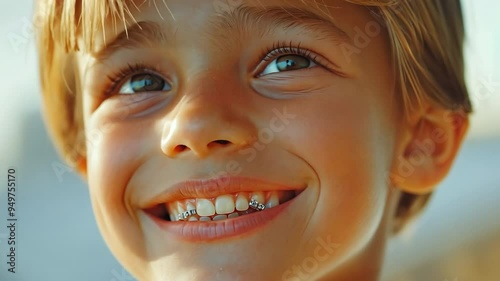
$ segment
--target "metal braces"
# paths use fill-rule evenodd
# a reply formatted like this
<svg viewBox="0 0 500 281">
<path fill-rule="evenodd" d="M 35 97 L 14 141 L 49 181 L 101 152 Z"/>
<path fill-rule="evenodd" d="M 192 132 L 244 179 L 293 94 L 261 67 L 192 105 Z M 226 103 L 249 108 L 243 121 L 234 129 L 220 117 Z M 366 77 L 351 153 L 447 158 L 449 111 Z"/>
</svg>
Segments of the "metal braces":
<svg viewBox="0 0 500 281">
<path fill-rule="evenodd" d="M 196 214 L 196 210 L 194 209 L 190 210 L 189 210 L 181 213 L 177 215 L 178 220 L 186 220 L 188 217 Z"/>
<path fill-rule="evenodd" d="M 260 203 L 254 199 L 251 199 L 250 203 L 249 201 L 249 207 L 258 211 L 261 211 L 265 209 L 265 205 L 261 203 Z"/>
</svg>

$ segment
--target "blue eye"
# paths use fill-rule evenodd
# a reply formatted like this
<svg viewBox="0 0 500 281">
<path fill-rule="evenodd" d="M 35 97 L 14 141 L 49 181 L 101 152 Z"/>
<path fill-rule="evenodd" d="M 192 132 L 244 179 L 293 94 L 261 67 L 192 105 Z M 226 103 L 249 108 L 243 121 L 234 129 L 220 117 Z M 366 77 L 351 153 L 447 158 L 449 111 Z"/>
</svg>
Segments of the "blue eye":
<svg viewBox="0 0 500 281">
<path fill-rule="evenodd" d="M 150 92 L 167 91 L 171 90 L 171 85 L 169 85 L 167 81 L 159 76 L 154 74 L 148 73 L 141 73 L 132 76 L 124 82 L 119 90 L 119 94 L 131 94 L 143 92 Z"/>
<path fill-rule="evenodd" d="M 270 62 L 268 66 L 264 70 L 261 75 L 261 76 L 273 73 L 288 71 L 297 70 L 308 68 L 316 66 L 315 62 L 305 56 L 299 55 L 289 54 L 291 55 L 284 55 L 277 58 Z"/>
</svg>

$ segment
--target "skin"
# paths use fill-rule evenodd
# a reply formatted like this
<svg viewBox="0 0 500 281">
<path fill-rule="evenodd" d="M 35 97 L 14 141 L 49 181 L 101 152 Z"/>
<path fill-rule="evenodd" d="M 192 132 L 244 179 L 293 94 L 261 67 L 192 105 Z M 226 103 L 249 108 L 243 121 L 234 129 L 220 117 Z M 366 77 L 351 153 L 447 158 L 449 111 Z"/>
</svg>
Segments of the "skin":
<svg viewBox="0 0 500 281">
<path fill-rule="evenodd" d="M 87 140 L 87 157 L 80 171 L 88 181 L 94 211 L 101 233 L 115 256 L 138 280 L 378 280 L 384 250 L 400 190 L 427 193 L 447 173 L 467 127 L 466 118 L 458 125 L 443 117 L 448 111 L 426 104 L 406 120 L 401 105 L 397 102 L 388 35 L 382 30 L 370 39 L 368 45 L 353 53 L 345 46 L 355 46 L 356 27 L 362 29 L 375 20 L 366 8 L 339 1 L 323 1 L 328 7 L 318 7 L 290 1 L 272 0 L 261 4 L 257 1 L 243 1 L 250 6 L 305 9 L 334 19 L 337 26 L 345 32 L 351 45 L 344 45 L 333 39 L 317 42 L 314 32 L 303 32 L 301 28 L 277 29 L 264 37 L 251 27 L 248 32 L 228 28 L 222 32 L 212 24 L 217 7 L 210 1 L 167 1 L 170 11 L 163 5 L 142 5 L 139 11 L 132 9 L 136 21 L 150 21 L 160 26 L 167 40 L 140 47 L 119 48 L 105 55 L 100 51 L 78 53 Z M 143 207 L 166 187 L 183 180 L 215 177 L 225 171 L 230 160 L 238 163 L 237 176 L 267 179 L 286 184 L 308 186 L 300 196 L 300 208 L 289 210 L 261 230 L 235 239 L 205 243 L 198 243 L 176 240 L 157 228 L 144 214 Z M 300 69 L 271 73 L 258 77 L 279 54 L 268 62 L 262 61 L 262 50 L 272 47 L 275 41 L 297 41 L 320 57 L 318 64 Z M 109 96 L 110 82 L 105 78 L 128 64 L 146 65 L 168 81 L 171 90 L 121 95 L 118 91 L 135 72 L 123 78 Z M 443 129 L 446 141 L 436 142 L 432 153 L 426 153 L 410 175 L 401 175 L 401 159 L 412 160 L 415 141 L 429 139 L 436 128 Z M 272 141 L 263 142 L 259 135 L 276 115 L 276 110 L 295 116 L 274 131 Z M 335 246 L 333 251 L 317 250 L 321 239 Z M 113 41 L 116 36 L 111 22 L 106 25 L 108 43 Z M 259 142 L 264 148 L 252 154 L 249 149 Z M 312 259 L 317 262 L 313 269 L 306 263 Z"/>
</svg>

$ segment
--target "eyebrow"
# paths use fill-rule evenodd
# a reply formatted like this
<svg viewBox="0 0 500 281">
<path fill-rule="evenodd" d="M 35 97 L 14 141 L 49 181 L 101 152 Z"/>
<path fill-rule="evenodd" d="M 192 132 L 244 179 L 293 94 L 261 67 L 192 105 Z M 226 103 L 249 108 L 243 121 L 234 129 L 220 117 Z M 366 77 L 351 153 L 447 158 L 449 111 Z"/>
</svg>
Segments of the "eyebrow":
<svg viewBox="0 0 500 281">
<path fill-rule="evenodd" d="M 317 40 L 327 40 L 342 43 L 351 43 L 351 38 L 340 28 L 335 24 L 331 15 L 325 16 L 308 10 L 291 7 L 281 7 L 277 6 L 267 7 L 253 7 L 241 5 L 230 11 L 227 11 L 217 15 L 211 22 L 215 31 L 213 35 L 218 37 L 227 38 L 231 31 L 250 33 L 258 32 L 258 37 L 260 38 L 273 33 L 277 30 L 285 31 L 298 29 L 307 32 Z M 130 49 L 148 46 L 160 45 L 168 42 L 168 36 L 159 24 L 151 21 L 142 21 L 136 23 L 124 30 L 114 39 L 100 50 L 94 53 L 94 57 L 100 60 L 104 60 L 117 51 L 123 48 Z"/>
<path fill-rule="evenodd" d="M 104 44 L 103 48 L 93 53 L 93 56 L 98 60 L 102 61 L 107 59 L 111 55 L 119 50 L 124 48 L 129 49 L 137 48 L 147 46 L 152 46 L 168 42 L 167 36 L 159 24 L 151 21 L 142 21 L 136 23 L 119 33 L 110 43 Z"/>
</svg>

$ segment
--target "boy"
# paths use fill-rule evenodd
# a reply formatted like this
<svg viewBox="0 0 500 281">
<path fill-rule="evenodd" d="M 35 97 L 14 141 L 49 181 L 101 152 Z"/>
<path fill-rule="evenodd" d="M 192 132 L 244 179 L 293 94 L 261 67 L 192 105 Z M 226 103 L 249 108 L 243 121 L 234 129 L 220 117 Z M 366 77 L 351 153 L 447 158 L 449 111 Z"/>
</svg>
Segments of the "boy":
<svg viewBox="0 0 500 281">
<path fill-rule="evenodd" d="M 463 77 L 463 25 L 459 1 L 326 0 L 320 1 L 218 1 L 199 0 L 137 1 L 113 0 L 64 1 L 44 0 L 37 7 L 41 23 L 38 36 L 45 119 L 57 147 L 88 182 L 93 208 L 101 233 L 115 256 L 138 280 L 378 280 L 386 240 L 423 207 L 437 183 L 447 175 L 466 132 L 471 107 Z"/>
</svg>

